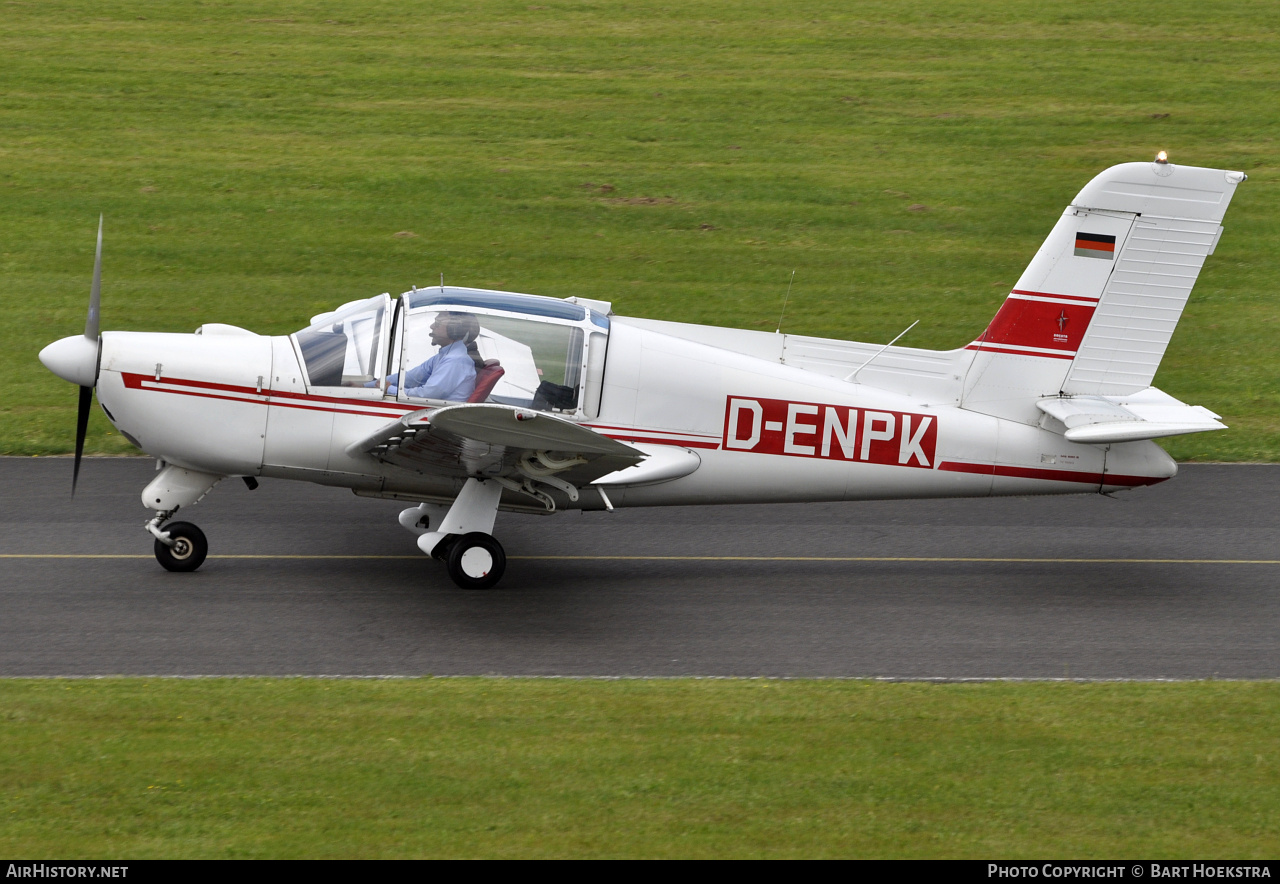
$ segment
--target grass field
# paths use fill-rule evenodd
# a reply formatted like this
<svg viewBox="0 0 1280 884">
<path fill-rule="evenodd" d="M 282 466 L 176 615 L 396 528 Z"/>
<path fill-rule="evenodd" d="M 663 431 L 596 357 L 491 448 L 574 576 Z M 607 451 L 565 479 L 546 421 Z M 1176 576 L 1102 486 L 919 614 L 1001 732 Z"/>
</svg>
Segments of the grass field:
<svg viewBox="0 0 1280 884">
<path fill-rule="evenodd" d="M 1280 773 L 1274 724 L 1280 699 L 1277 683 L 943 685 L 765 681 L 329 680 L 133 680 L 0 682 L 0 855 L 62 858 L 500 856 L 1177 858 L 1267 858 L 1279 852 Z"/>
<path fill-rule="evenodd" d="M 1176 161 L 1246 170 L 1253 179 L 1241 189 L 1156 382 L 1175 395 L 1221 412 L 1232 429 L 1168 442 L 1179 459 L 1280 460 L 1276 317 L 1278 23 L 1270 2 L 1076 5 L 1029 2 L 502 2 L 151 2 L 5 2 L 0 40 L 0 454 L 60 453 L 72 447 L 75 391 L 43 370 L 34 355 L 45 342 L 83 328 L 97 215 L 106 212 L 103 328 L 185 331 L 212 320 L 283 334 L 341 301 L 435 281 L 611 299 L 620 313 L 772 330 L 790 271 L 797 270 L 787 330 L 884 342 L 917 318 L 922 322 L 902 343 L 949 349 L 979 333 L 1074 192 L 1102 167 L 1168 150 Z M 131 450 L 95 412 L 87 447 L 101 454 Z"/>
</svg>

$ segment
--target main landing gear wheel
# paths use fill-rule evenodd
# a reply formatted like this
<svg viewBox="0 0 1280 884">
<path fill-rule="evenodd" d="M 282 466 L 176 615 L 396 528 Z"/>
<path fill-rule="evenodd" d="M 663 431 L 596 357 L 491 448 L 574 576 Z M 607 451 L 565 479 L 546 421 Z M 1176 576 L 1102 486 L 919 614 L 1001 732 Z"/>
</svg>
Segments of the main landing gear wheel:
<svg viewBox="0 0 1280 884">
<path fill-rule="evenodd" d="M 154 550 L 157 561 L 167 570 L 178 572 L 189 572 L 198 569 L 207 556 L 208 544 L 204 533 L 194 524 L 183 522 L 171 522 L 163 529 L 174 542 L 173 546 L 168 546 L 159 539 L 155 539 Z"/>
<path fill-rule="evenodd" d="M 449 574 L 457 586 L 466 589 L 486 589 L 496 585 L 505 570 L 505 554 L 502 547 L 496 539 L 490 535 L 478 532 L 473 532 L 458 538 L 448 551 L 446 561 Z"/>
</svg>

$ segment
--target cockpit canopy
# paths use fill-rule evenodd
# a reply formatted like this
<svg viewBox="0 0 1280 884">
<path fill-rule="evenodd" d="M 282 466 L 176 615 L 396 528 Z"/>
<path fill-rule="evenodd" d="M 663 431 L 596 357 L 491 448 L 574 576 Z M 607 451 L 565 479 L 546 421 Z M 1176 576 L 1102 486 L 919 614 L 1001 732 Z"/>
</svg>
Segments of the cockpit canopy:
<svg viewBox="0 0 1280 884">
<path fill-rule="evenodd" d="M 355 395 L 384 395 L 408 402 L 492 402 L 591 417 L 598 413 L 609 321 L 606 315 L 569 301 L 515 293 L 453 287 L 435 287 L 404 293 L 392 307 L 389 295 L 343 305 L 338 311 L 314 317 L 311 325 L 294 336 L 311 386 L 347 388 Z"/>
</svg>

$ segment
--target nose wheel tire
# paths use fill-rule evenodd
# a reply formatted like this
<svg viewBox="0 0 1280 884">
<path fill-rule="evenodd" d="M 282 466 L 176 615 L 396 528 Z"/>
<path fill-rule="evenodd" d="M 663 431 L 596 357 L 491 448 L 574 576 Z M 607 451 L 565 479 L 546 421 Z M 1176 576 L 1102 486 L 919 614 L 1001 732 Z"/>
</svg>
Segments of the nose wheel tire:
<svg viewBox="0 0 1280 884">
<path fill-rule="evenodd" d="M 156 559 L 167 570 L 177 572 L 189 572 L 198 569 L 207 556 L 208 544 L 204 533 L 194 524 L 183 522 L 171 522 L 163 528 L 174 543 L 172 547 L 157 539 L 154 545 Z"/>
<path fill-rule="evenodd" d="M 449 549 L 446 562 L 449 574 L 457 586 L 466 589 L 486 589 L 496 585 L 505 570 L 505 554 L 499 542 L 490 535 L 474 531 L 457 539 Z"/>
</svg>

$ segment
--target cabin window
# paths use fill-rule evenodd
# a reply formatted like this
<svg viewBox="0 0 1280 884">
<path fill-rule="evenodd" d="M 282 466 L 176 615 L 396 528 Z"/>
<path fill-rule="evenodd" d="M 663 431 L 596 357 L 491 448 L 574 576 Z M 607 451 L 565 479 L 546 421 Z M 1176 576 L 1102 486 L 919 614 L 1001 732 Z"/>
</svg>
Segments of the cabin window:
<svg viewBox="0 0 1280 884">
<path fill-rule="evenodd" d="M 463 305 L 435 304 L 410 310 L 405 324 L 400 374 L 405 377 L 401 398 L 500 403 L 550 411 L 577 412 L 582 384 L 584 339 L 582 327 L 551 321 L 490 313 Z M 441 384 L 433 384 L 431 378 L 441 371 L 446 373 Z"/>
<path fill-rule="evenodd" d="M 584 414 L 589 419 L 598 418 L 603 388 L 603 383 L 608 336 L 600 332 L 592 332 L 588 337 L 587 360 L 584 394 Z M 600 315 L 592 312 L 593 322 Z"/>
</svg>

